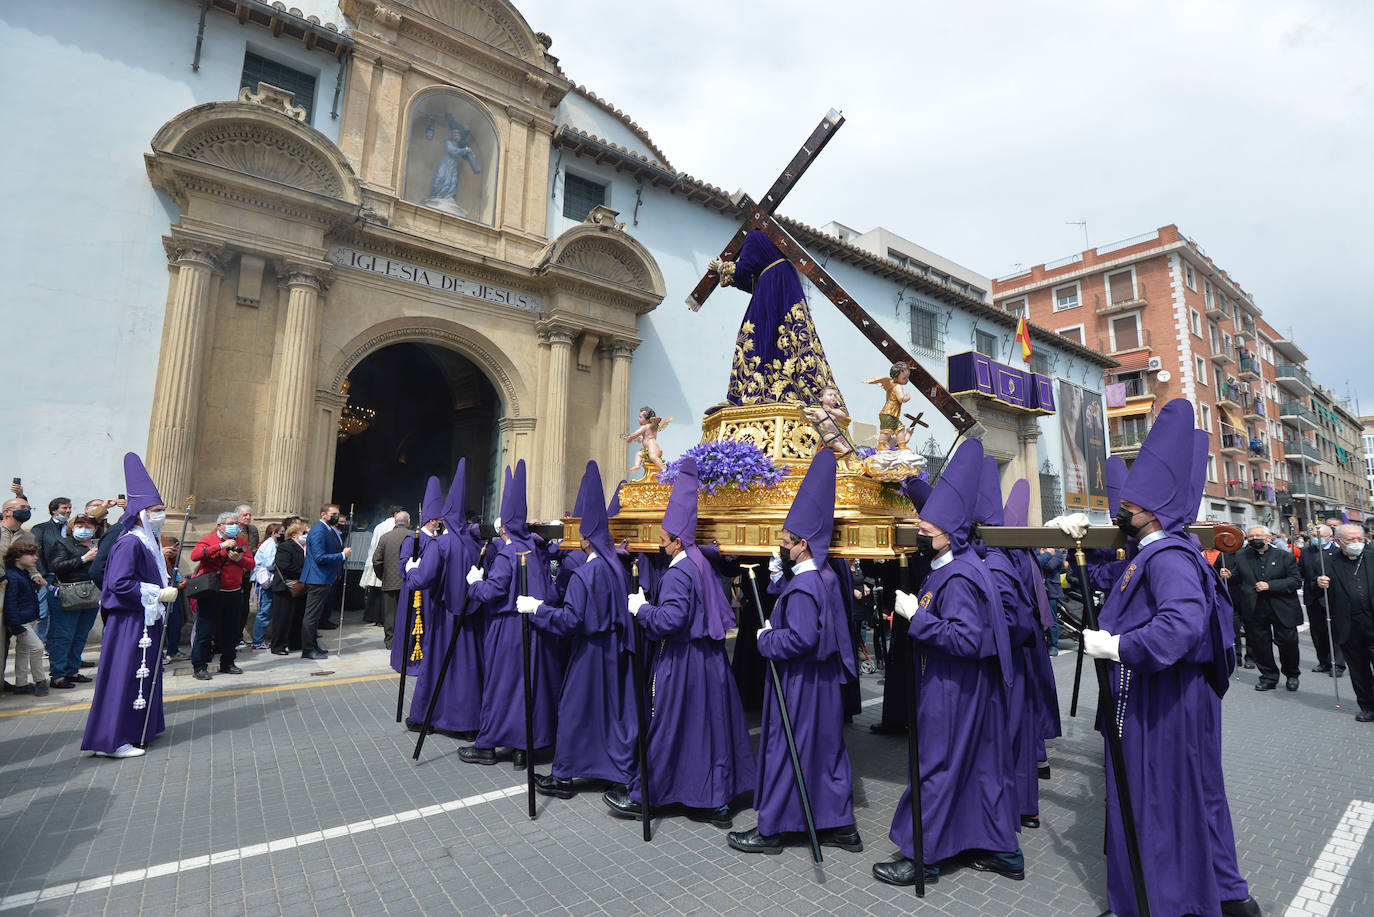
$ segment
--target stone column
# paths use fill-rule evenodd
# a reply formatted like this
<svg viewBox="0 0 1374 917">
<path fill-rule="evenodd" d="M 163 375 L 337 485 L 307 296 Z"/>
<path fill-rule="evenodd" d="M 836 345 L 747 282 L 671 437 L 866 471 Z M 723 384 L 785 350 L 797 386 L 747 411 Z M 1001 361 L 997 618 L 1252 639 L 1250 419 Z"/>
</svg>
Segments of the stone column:
<svg viewBox="0 0 1374 917">
<path fill-rule="evenodd" d="M 372 140 L 366 178 L 372 184 L 384 188 L 399 191 L 396 170 L 395 156 L 399 135 L 405 126 L 405 112 L 401 111 L 400 102 L 403 75 L 410 65 L 396 58 L 386 57 L 379 60 L 380 77 L 374 83 L 377 87 L 373 94 L 373 116 L 375 120 L 375 134 Z"/>
<path fill-rule="evenodd" d="M 633 421 L 629 399 L 630 369 L 632 355 L 638 344 L 638 340 L 617 338 L 612 341 L 608 347 L 610 358 L 609 408 L 607 466 L 603 470 L 603 482 L 609 493 L 626 474 L 628 469 L 628 447 L 624 438 Z"/>
<path fill-rule="evenodd" d="M 1039 472 L 1038 441 L 1040 434 L 1036 419 L 1032 417 L 1023 422 L 1023 429 L 1018 435 L 1021 462 L 1024 475 L 1029 485 L 1030 499 L 1029 503 L 1028 524 L 1034 526 L 1043 524 L 1042 511 L 1042 497 Z"/>
<path fill-rule="evenodd" d="M 313 390 L 315 341 L 325 274 L 317 268 L 289 265 L 285 279 L 288 293 L 285 322 L 274 352 L 273 366 L 278 379 L 270 410 L 267 432 L 270 437 L 264 488 L 265 517 L 278 517 L 294 511 L 309 515 L 298 503 L 303 497 L 309 427 L 314 405 Z"/>
<path fill-rule="evenodd" d="M 536 474 L 542 482 L 539 510 L 542 519 L 563 512 L 566 471 L 564 467 L 566 454 L 568 389 L 570 381 L 571 352 L 576 330 L 561 323 L 543 323 L 542 331 L 547 332 L 549 341 L 549 360 L 544 415 L 539 420 L 544 432 L 542 439 L 543 448 Z"/>
<path fill-rule="evenodd" d="M 356 46 L 349 56 L 350 60 L 346 94 L 339 131 L 339 149 L 359 176 L 363 174 L 368 120 L 373 81 L 373 73 L 377 59 L 376 54 Z"/>
<path fill-rule="evenodd" d="M 185 243 L 174 248 L 170 258 L 177 267 L 174 295 L 166 313 L 161 355 L 155 387 L 146 465 L 169 508 L 183 507 L 191 488 L 201 388 L 203 343 L 208 322 L 212 277 L 221 270 L 218 250 L 210 246 Z"/>
</svg>

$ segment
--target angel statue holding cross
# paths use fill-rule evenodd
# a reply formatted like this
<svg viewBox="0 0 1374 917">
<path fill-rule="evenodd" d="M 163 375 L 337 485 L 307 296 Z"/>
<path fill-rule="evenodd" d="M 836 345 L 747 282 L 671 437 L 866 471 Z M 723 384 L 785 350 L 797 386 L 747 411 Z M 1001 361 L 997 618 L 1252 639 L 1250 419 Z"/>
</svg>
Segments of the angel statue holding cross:
<svg viewBox="0 0 1374 917">
<path fill-rule="evenodd" d="M 725 404 L 738 405 L 771 402 L 821 403 L 823 391 L 836 385 L 805 299 L 798 272 L 763 231 L 749 231 L 736 261 L 712 261 L 710 267 L 720 275 L 720 286 L 733 286 L 753 294 L 737 335 Z M 836 389 L 837 407 L 844 407 Z"/>
</svg>

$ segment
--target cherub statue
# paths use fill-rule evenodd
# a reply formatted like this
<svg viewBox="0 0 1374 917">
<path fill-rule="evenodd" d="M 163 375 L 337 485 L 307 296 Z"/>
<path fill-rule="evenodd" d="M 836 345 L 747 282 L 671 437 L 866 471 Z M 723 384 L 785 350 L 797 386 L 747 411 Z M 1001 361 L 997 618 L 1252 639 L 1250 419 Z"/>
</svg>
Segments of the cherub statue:
<svg viewBox="0 0 1374 917">
<path fill-rule="evenodd" d="M 839 425 L 850 421 L 850 416 L 846 410 L 839 405 L 839 391 L 833 386 L 825 386 L 821 393 L 821 406 L 813 408 L 799 403 L 799 413 L 802 418 L 815 426 L 821 438 L 821 444 L 834 452 L 838 458 L 842 459 L 854 453 L 854 448 Z"/>
<path fill-rule="evenodd" d="M 662 457 L 662 451 L 657 438 L 658 434 L 669 425 L 673 418 L 669 417 L 665 418 L 659 417 L 651 407 L 645 406 L 640 409 L 638 416 L 639 428 L 625 439 L 628 442 L 640 441 L 641 447 L 631 471 L 640 471 L 646 464 L 653 465 L 660 473 L 665 466 Z"/>
<path fill-rule="evenodd" d="M 886 396 L 885 402 L 879 413 L 879 431 L 878 446 L 879 450 L 900 449 L 904 444 L 900 436 L 903 426 L 900 421 L 902 405 L 910 401 L 910 396 L 904 388 L 910 378 L 910 368 L 903 362 L 899 361 L 892 364 L 888 377 L 877 377 L 867 380 L 865 384 L 877 384 L 883 386 Z"/>
</svg>

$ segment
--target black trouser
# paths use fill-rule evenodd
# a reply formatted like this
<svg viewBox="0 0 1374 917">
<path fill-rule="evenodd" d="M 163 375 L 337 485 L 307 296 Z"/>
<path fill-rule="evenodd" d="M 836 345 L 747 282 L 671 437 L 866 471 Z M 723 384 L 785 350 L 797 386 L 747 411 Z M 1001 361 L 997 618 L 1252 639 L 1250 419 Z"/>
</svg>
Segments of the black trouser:
<svg viewBox="0 0 1374 917">
<path fill-rule="evenodd" d="M 1352 616 L 1350 632 L 1345 642 L 1341 643 L 1353 692 L 1362 710 L 1374 711 L 1374 622 L 1368 614 L 1361 613 Z"/>
<path fill-rule="evenodd" d="M 400 590 L 380 590 L 382 597 L 382 621 L 384 633 L 384 643 L 387 649 L 391 648 L 395 629 L 396 617 L 400 599 Z"/>
<path fill-rule="evenodd" d="M 241 597 L 240 589 L 230 591 L 215 591 L 203 594 L 197 598 L 197 617 L 193 628 L 191 658 L 193 668 L 198 670 L 207 668 L 215 651 L 219 654 L 221 671 L 234 666 L 241 627 L 239 613 Z M 215 645 L 213 651 L 211 644 L 212 639 Z"/>
<path fill-rule="evenodd" d="M 250 571 L 244 573 L 245 580 L 242 586 L 239 629 L 241 639 L 251 642 L 252 632 L 249 627 L 250 613 L 250 598 L 253 587 Z"/>
<path fill-rule="evenodd" d="M 318 628 L 321 621 L 327 619 L 329 600 L 333 591 L 333 584 L 306 584 L 305 609 L 302 623 L 301 642 L 303 650 L 312 650 L 320 648 L 318 642 Z"/>
<path fill-rule="evenodd" d="M 294 596 L 288 591 L 276 591 L 273 595 L 274 606 L 272 620 L 267 633 L 267 639 L 274 649 L 284 649 L 299 650 L 301 646 L 300 636 L 304 611 L 305 595 Z"/>
<path fill-rule="evenodd" d="M 1323 602 L 1317 601 L 1307 606 L 1307 613 L 1310 626 L 1310 632 L 1319 664 L 1324 667 L 1332 665 L 1332 647 L 1326 607 Z M 1335 648 L 1335 664 L 1344 666 L 1344 657 L 1341 648 L 1338 644 Z"/>
<path fill-rule="evenodd" d="M 1260 681 L 1278 682 L 1280 670 L 1285 677 L 1299 677 L 1300 671 L 1297 630 L 1280 622 L 1265 602 L 1249 618 L 1246 625 L 1246 633 L 1249 650 L 1259 672 Z M 1276 644 L 1278 648 L 1279 663 L 1276 667 L 1273 649 Z"/>
<path fill-rule="evenodd" d="M 872 619 L 873 625 L 873 637 L 875 664 L 880 669 L 886 669 L 888 648 L 887 644 L 889 627 L 886 617 L 876 613 Z"/>
</svg>

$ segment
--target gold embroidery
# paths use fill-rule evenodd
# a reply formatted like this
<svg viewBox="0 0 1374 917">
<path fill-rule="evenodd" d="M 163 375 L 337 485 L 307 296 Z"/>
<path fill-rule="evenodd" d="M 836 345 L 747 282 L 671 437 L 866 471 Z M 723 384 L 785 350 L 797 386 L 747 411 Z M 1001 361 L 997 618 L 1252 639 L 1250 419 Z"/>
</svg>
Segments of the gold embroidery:
<svg viewBox="0 0 1374 917">
<path fill-rule="evenodd" d="M 919 605 L 921 609 L 926 609 L 931 603 L 933 596 L 931 592 L 927 592 L 919 599 Z"/>
<path fill-rule="evenodd" d="M 1123 575 L 1120 586 L 1120 591 L 1124 592 L 1134 573 L 1137 567 L 1136 563 L 1132 563 L 1126 570 Z"/>
<path fill-rule="evenodd" d="M 805 404 L 820 404 L 822 389 L 835 386 L 832 373 L 805 301 L 799 301 L 790 307 L 782 322 L 776 328 L 776 346 L 782 358 L 770 361 L 767 365 L 755 354 L 753 337 L 754 329 L 752 322 L 743 322 L 737 336 L 726 400 L 741 405 L 772 401 L 799 401 Z"/>
</svg>

